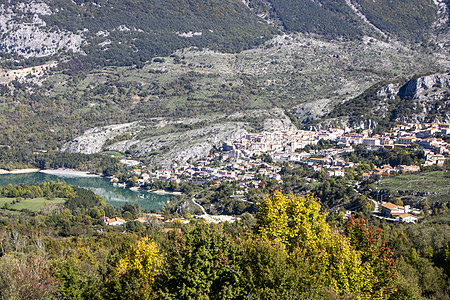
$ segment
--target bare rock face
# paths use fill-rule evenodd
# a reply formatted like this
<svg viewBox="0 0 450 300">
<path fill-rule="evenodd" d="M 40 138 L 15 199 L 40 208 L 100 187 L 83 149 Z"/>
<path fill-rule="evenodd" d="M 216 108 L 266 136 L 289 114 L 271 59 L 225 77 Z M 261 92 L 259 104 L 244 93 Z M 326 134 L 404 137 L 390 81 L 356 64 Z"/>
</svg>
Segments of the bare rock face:
<svg viewBox="0 0 450 300">
<path fill-rule="evenodd" d="M 248 134 L 248 124 L 240 121 L 233 121 L 241 118 L 246 115 L 263 119 L 261 130 L 270 131 L 282 129 L 293 129 L 295 127 L 282 109 L 275 108 L 268 110 L 256 110 L 244 113 L 238 112 L 217 123 L 212 122 L 203 124 L 201 119 L 186 119 L 181 121 L 186 124 L 191 124 L 194 128 L 190 130 L 140 138 L 140 140 L 129 140 L 116 143 L 109 146 L 108 149 L 120 152 L 128 151 L 138 156 L 145 156 L 150 157 L 153 163 L 164 167 L 168 167 L 184 163 L 190 160 L 194 161 L 208 155 L 214 146 L 220 146 L 223 142 L 238 139 Z M 155 127 L 173 126 L 173 122 L 161 120 Z"/>
<path fill-rule="evenodd" d="M 329 105 L 332 101 L 329 99 L 318 99 L 313 101 L 306 103 L 294 108 L 296 117 L 300 120 L 313 120 L 319 118 L 325 114 L 328 110 L 329 109 Z"/>
<path fill-rule="evenodd" d="M 427 94 L 434 88 L 450 88 L 450 76 L 447 74 L 436 74 L 417 78 L 411 80 L 401 87 L 398 94 L 401 98 L 405 98 L 418 99 L 423 98 Z"/>
<path fill-rule="evenodd" d="M 97 153 L 105 149 L 122 153 L 129 152 L 138 157 L 146 157 L 155 165 L 166 167 L 182 164 L 190 160 L 196 160 L 209 155 L 212 148 L 216 146 L 220 146 L 223 142 L 238 139 L 248 134 L 249 124 L 240 120 L 247 114 L 262 120 L 259 130 L 271 131 L 282 129 L 293 129 L 294 125 L 281 109 L 271 109 L 269 110 L 259 110 L 243 113 L 238 112 L 230 116 L 221 115 L 217 121 L 211 120 L 207 122 L 201 119 L 195 118 L 178 119 L 176 120 L 165 118 L 145 120 L 146 124 L 136 123 L 121 124 L 99 128 L 93 128 L 63 146 L 61 150 L 88 154 Z M 112 141 L 115 137 L 125 133 L 130 133 L 128 140 Z M 177 126 L 181 129 L 174 131 L 174 127 L 181 124 L 190 126 Z M 110 145 L 104 145 L 108 140 Z"/>
<path fill-rule="evenodd" d="M 450 91 L 450 75 L 438 73 L 411 79 L 403 85 L 397 84 L 389 84 L 378 90 L 377 95 L 379 97 L 377 106 L 373 108 L 373 113 L 380 118 L 386 117 L 388 112 L 388 106 L 389 99 L 393 100 L 395 97 L 399 97 L 411 103 L 411 106 L 415 112 L 408 117 L 410 121 L 415 121 L 419 122 L 433 116 L 435 122 L 445 122 L 449 121 L 450 117 L 447 112 L 450 105 L 448 98 L 448 94 Z M 397 120 L 401 122 L 406 120 Z"/>
<path fill-rule="evenodd" d="M 444 0 L 432 0 L 438 7 L 437 17 L 432 27 L 431 37 L 437 45 L 443 48 L 448 50 L 450 43 L 450 32 L 448 24 L 449 20 L 449 6 L 448 1 Z"/>
<path fill-rule="evenodd" d="M 185 131 L 159 135 L 135 140 L 122 141 L 108 146 L 109 150 L 121 152 L 129 151 L 138 156 L 145 156 L 149 155 L 152 162 L 156 165 L 167 167 L 184 163 L 189 160 L 196 160 L 208 155 L 213 147 L 219 145 L 225 141 L 237 139 L 249 133 L 245 128 L 246 124 L 237 122 L 225 122 L 222 123 L 207 125 L 203 127 Z"/>
<path fill-rule="evenodd" d="M 121 134 L 130 133 L 130 139 L 116 142 L 106 147 L 109 150 L 121 152 L 123 153 L 128 151 L 132 153 L 136 156 L 150 156 L 152 162 L 156 165 L 167 167 L 188 161 L 199 159 L 208 155 L 213 147 L 219 145 L 225 141 L 237 139 L 247 134 L 246 124 L 242 122 L 225 122 L 213 124 L 201 125 L 197 128 L 180 132 L 174 132 L 158 134 L 153 136 L 142 136 L 138 138 L 136 134 L 143 130 L 159 129 L 172 126 L 176 122 L 164 120 L 161 120 L 155 124 L 143 126 L 136 122 L 89 129 L 83 135 L 78 137 L 67 143 L 62 147 L 61 151 L 67 151 L 88 154 L 93 154 L 102 151 L 105 147 L 105 143 L 112 140 Z M 199 120 L 184 120 L 186 123 L 201 124 Z"/>
<path fill-rule="evenodd" d="M 384 97 L 392 99 L 394 98 L 398 91 L 398 84 L 389 84 L 387 85 L 378 91 L 377 95 L 379 96 L 377 97 Z"/>
<path fill-rule="evenodd" d="M 40 18 L 40 16 L 53 14 L 48 5 L 40 1 L 25 1 L 11 7 L 0 6 L 0 36 L 2 36 L 0 43 L 0 51 L 10 53 L 16 53 L 26 58 L 33 57 L 41 57 L 55 54 L 61 50 L 71 50 L 75 52 L 79 52 L 81 46 L 84 41 L 81 35 L 70 32 L 57 29 L 50 29 L 46 27 L 46 22 Z M 31 18 L 23 16 L 28 16 L 32 14 Z"/>
<path fill-rule="evenodd" d="M 279 129 L 285 130 L 294 129 L 295 127 L 288 118 L 284 119 L 268 119 L 264 120 L 263 126 L 265 131 L 273 131 Z"/>
<path fill-rule="evenodd" d="M 408 117 L 410 121 L 415 121 L 419 122 L 432 117 L 437 122 L 448 122 L 450 119 L 448 112 L 450 105 L 448 98 L 450 91 L 450 75 L 438 73 L 411 79 L 401 87 L 399 84 L 390 84 L 379 90 L 377 94 L 379 98 L 378 106 L 374 108 L 374 113 L 381 117 L 386 117 L 388 103 L 388 99 L 393 99 L 397 96 L 410 102 L 415 112 Z"/>
<path fill-rule="evenodd" d="M 292 123 L 290 119 L 286 116 L 282 110 L 278 108 L 276 108 L 269 111 L 267 118 L 264 119 L 263 126 L 264 131 L 284 130 L 288 130 L 295 129 L 295 127 Z"/>
<path fill-rule="evenodd" d="M 322 120 L 309 128 L 332 127 L 337 127 L 350 129 L 361 128 L 368 128 L 373 129 L 380 125 L 389 126 L 394 122 L 431 122 L 450 123 L 450 74 L 446 73 L 437 73 L 431 75 L 423 76 L 412 79 L 403 84 L 398 82 L 391 83 L 383 86 L 378 86 L 376 90 L 371 90 L 359 97 L 352 99 L 343 111 L 335 110 L 331 116 Z"/>
<path fill-rule="evenodd" d="M 81 153 L 86 154 L 92 154 L 100 152 L 102 148 L 106 141 L 112 139 L 117 136 L 124 133 L 132 133 L 137 132 L 141 129 L 135 121 L 134 123 L 130 123 L 107 126 L 99 128 L 96 127 L 88 130 L 82 135 L 63 145 L 60 151 L 65 151 Z"/>
</svg>

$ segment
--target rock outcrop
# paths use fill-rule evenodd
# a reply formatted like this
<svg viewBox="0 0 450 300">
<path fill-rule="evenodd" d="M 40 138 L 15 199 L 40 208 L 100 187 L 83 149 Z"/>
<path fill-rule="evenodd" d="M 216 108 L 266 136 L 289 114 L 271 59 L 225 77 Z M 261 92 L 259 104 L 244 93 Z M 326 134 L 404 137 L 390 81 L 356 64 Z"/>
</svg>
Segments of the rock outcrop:
<svg viewBox="0 0 450 300">
<path fill-rule="evenodd" d="M 52 12 L 46 3 L 39 1 L 31 1 L 28 3 L 18 3 L 17 5 L 5 7 L 4 3 L 0 7 L 0 36 L 2 37 L 0 43 L 0 52 L 15 53 L 26 58 L 33 57 L 42 57 L 52 55 L 57 53 L 61 50 L 78 52 L 84 40 L 80 34 L 75 34 L 71 32 L 58 29 L 52 29 L 48 28 L 46 22 L 39 16 L 46 15 L 51 15 Z"/>
<path fill-rule="evenodd" d="M 236 139 L 248 133 L 245 123 L 237 122 L 226 122 L 222 123 L 207 125 L 203 127 L 185 131 L 159 135 L 136 140 L 122 141 L 108 146 L 108 150 L 118 151 L 122 153 L 128 151 L 137 156 L 148 156 L 153 164 L 166 167 L 176 164 L 181 164 L 189 160 L 196 160 L 208 155 L 213 147 L 221 145 L 222 142 Z"/>
<path fill-rule="evenodd" d="M 139 123 L 133 122 L 135 123 L 130 123 L 107 126 L 99 128 L 95 127 L 88 130 L 82 135 L 63 145 L 60 151 L 65 151 L 81 153 L 86 154 L 92 154 L 100 152 L 102 150 L 103 146 L 107 140 L 110 140 L 121 134 L 128 133 L 135 133 L 142 129 L 138 124 Z"/>
<path fill-rule="evenodd" d="M 445 73 L 437 73 L 435 74 L 418 77 L 412 79 L 403 84 L 398 82 L 392 83 L 382 86 L 372 87 L 360 95 L 344 103 L 340 106 L 336 106 L 332 112 L 323 119 L 310 125 L 309 128 L 331 127 L 350 128 L 375 128 L 379 126 L 389 127 L 402 122 L 433 122 L 450 123 L 450 75 Z"/>
<path fill-rule="evenodd" d="M 450 76 L 447 74 L 432 74 L 434 75 L 425 76 L 413 79 L 409 81 L 399 89 L 398 95 L 402 98 L 420 99 L 427 96 L 434 87 L 439 89 L 444 88 L 450 88 Z"/>
<path fill-rule="evenodd" d="M 383 97 L 386 98 L 393 99 L 398 92 L 399 85 L 397 84 L 389 84 L 385 86 L 377 92 L 377 96 L 383 98 Z"/>
</svg>

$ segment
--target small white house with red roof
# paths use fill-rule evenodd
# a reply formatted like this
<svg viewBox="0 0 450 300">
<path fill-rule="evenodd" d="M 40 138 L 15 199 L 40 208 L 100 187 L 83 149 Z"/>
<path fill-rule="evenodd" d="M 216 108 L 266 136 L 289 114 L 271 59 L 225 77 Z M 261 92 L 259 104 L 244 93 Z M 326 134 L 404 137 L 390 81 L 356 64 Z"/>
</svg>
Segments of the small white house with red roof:
<svg viewBox="0 0 450 300">
<path fill-rule="evenodd" d="M 113 226 L 118 226 L 122 225 L 126 223 L 126 221 L 120 218 L 116 217 L 115 218 L 109 219 L 106 223 L 106 225 Z"/>
</svg>

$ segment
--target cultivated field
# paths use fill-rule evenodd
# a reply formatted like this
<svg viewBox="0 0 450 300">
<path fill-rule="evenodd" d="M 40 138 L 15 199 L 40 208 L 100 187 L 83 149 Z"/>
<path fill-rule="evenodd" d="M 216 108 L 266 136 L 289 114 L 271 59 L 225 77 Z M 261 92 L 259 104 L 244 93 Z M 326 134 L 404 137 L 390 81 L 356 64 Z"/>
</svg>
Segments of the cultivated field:
<svg viewBox="0 0 450 300">
<path fill-rule="evenodd" d="M 36 212 L 40 211 L 43 208 L 48 205 L 53 204 L 63 203 L 67 200 L 63 198 L 56 198 L 52 200 L 49 200 L 45 198 L 41 197 L 42 198 L 26 199 L 14 204 L 10 204 L 15 200 L 17 199 L 13 198 L 0 198 L 0 207 L 2 207 L 3 208 L 5 203 L 9 203 L 9 209 L 16 210 L 28 209 L 28 210 Z"/>
<path fill-rule="evenodd" d="M 427 197 L 430 203 L 435 201 L 444 202 L 450 201 L 450 179 L 449 175 L 441 171 L 413 174 L 408 174 L 385 178 L 380 183 L 377 188 L 387 190 L 391 192 L 399 192 L 400 195 L 407 193 L 410 195 L 415 194 L 419 200 Z"/>
</svg>

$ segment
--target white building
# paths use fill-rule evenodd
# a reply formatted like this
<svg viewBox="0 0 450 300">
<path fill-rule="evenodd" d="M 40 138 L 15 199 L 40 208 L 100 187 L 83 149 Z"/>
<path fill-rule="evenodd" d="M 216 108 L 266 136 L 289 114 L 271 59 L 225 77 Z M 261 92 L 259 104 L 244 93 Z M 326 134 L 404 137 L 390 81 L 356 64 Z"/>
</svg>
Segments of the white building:
<svg viewBox="0 0 450 300">
<path fill-rule="evenodd" d="M 111 219 L 110 219 L 106 221 L 106 225 L 113 226 L 118 226 L 122 225 L 126 223 L 126 221 L 120 218 L 116 217 Z"/>
</svg>

